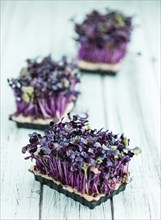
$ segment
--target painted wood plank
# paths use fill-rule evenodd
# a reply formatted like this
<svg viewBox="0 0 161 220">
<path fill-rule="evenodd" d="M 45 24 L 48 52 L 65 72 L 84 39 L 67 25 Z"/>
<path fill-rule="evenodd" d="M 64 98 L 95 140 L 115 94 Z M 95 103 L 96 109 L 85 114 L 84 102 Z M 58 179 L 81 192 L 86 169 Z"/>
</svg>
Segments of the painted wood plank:
<svg viewBox="0 0 161 220">
<path fill-rule="evenodd" d="M 160 97 L 159 90 L 160 90 L 159 75 L 160 75 L 159 70 L 156 73 L 150 61 L 150 57 L 148 48 L 148 44 L 145 40 L 144 29 L 145 31 L 144 27 L 140 27 L 134 31 L 133 39 L 131 45 L 131 54 L 129 57 L 132 66 L 135 71 L 135 74 L 131 74 L 132 80 L 135 86 L 135 92 L 138 96 L 143 114 L 143 118 L 145 115 L 144 124 L 145 122 L 144 127 L 148 129 L 149 129 L 149 135 L 153 134 L 152 138 L 154 138 L 154 142 L 160 143 L 159 142 L 160 131 L 158 121 L 159 117 L 160 119 L 159 104 Z M 133 48 L 140 48 L 141 54 L 143 55 L 139 56 L 133 56 L 132 58 L 132 54 L 134 54 L 135 49 Z M 137 16 L 135 22 L 138 24 L 142 24 L 141 21 L 140 16 Z M 158 145 L 157 144 L 158 151 L 160 150 Z M 136 77 L 138 78 L 135 78 L 135 75 L 138 75 Z M 156 31 L 156 36 L 157 34 L 157 29 Z M 155 106 L 155 108 L 153 107 L 151 106 Z M 140 13 L 141 15 L 141 10 Z M 157 40 L 156 43 L 157 45 Z M 158 76 L 159 78 L 156 77 Z"/>
<path fill-rule="evenodd" d="M 7 83 L 7 78 L 16 77 L 20 68 L 24 65 L 23 61 L 29 56 L 35 56 L 34 53 L 38 53 L 34 47 L 36 40 L 36 38 L 30 41 L 30 32 L 28 28 L 31 24 L 31 33 L 35 28 L 32 25 L 32 19 L 27 27 L 24 18 L 27 18 L 27 12 L 25 7 L 21 7 L 14 2 L 10 2 L 3 6 L 4 10 L 2 20 L 2 28 L 4 35 L 2 35 L 2 49 L 3 53 L 2 62 L 2 71 L 1 86 L 2 92 L 1 96 L 2 106 L 2 117 L 1 121 L 2 133 L 2 181 L 1 185 L 2 189 L 2 213 L 1 215 L 2 219 L 39 219 L 40 184 L 34 181 L 34 179 L 32 175 L 27 172 L 29 165 L 30 167 L 30 162 L 26 163 L 23 158 L 25 156 L 21 154 L 21 147 L 25 145 L 28 141 L 28 136 L 29 130 L 23 130 L 25 129 L 18 130 L 12 122 L 8 121 L 8 115 L 13 112 L 15 108 L 14 103 L 13 95 Z M 30 8 L 30 12 L 32 13 L 32 8 Z M 10 99 L 6 101 L 6 97 Z M 47 40 L 43 42 L 46 44 Z"/>
<path fill-rule="evenodd" d="M 108 124 L 118 132 L 123 131 L 129 137 L 133 137 L 134 145 L 142 145 L 143 154 L 132 162 L 131 167 L 131 172 L 133 176 L 133 181 L 122 195 L 121 194 L 114 198 L 114 219 L 160 219 L 160 193 L 160 173 L 159 169 L 160 165 L 160 143 L 159 139 L 160 133 L 160 127 L 158 121 L 160 117 L 159 112 L 159 96 L 157 87 L 156 76 L 150 58 L 148 49 L 149 48 L 145 38 L 143 25 L 141 27 L 135 30 L 133 35 L 132 42 L 130 46 L 130 53 L 124 66 L 124 68 L 120 73 L 117 80 L 107 79 L 105 84 L 107 89 L 106 95 L 109 102 L 111 102 L 111 108 L 107 107 L 108 120 L 110 118 Z M 135 22 L 139 24 L 141 23 L 140 15 L 139 12 Z M 112 97 L 108 95 L 110 91 L 115 86 L 114 94 Z M 136 56 L 136 49 L 141 52 L 142 56 Z M 111 113 L 113 116 L 109 117 Z M 117 120 L 119 123 L 116 125 Z"/>
<path fill-rule="evenodd" d="M 63 195 L 61 195 L 48 187 L 44 187 L 43 195 L 42 212 L 42 219 L 85 219 L 111 219 L 111 209 L 110 200 L 95 209 L 91 210 L 84 206 Z M 102 89 L 101 78 L 98 74 L 93 76 L 89 74 L 84 74 L 82 78 L 81 93 L 82 93 L 79 99 L 77 107 L 75 111 L 77 113 L 81 113 L 86 111 L 86 106 L 88 106 L 89 110 L 91 126 L 93 127 L 100 128 L 105 126 L 104 112 L 104 108 L 102 100 Z"/>
<path fill-rule="evenodd" d="M 157 59 L 159 62 L 160 50 L 160 9 L 161 5 L 160 4 L 161 2 L 159 1 L 139 1 L 138 8 L 139 6 L 140 15 L 139 13 L 143 25 L 140 25 L 144 27 L 145 35 L 145 41 L 146 41 L 148 45 L 148 50 L 149 48 L 150 52 L 151 59 Z"/>
<path fill-rule="evenodd" d="M 159 219 L 159 191 L 160 187 L 159 164 L 159 157 L 157 149 L 157 140 L 154 141 L 149 135 L 151 136 L 147 128 L 143 125 L 143 121 L 146 117 L 146 115 L 141 114 L 141 112 L 138 101 L 138 96 L 135 95 L 136 91 L 131 89 L 133 85 L 134 81 L 130 80 L 133 72 L 127 70 L 125 75 L 125 68 L 116 79 L 110 79 L 106 77 L 105 86 L 106 84 L 106 103 L 110 101 L 111 107 L 107 104 L 108 124 L 109 130 L 113 130 L 117 133 L 125 132 L 123 133 L 131 139 L 131 145 L 134 146 L 140 145 L 143 151 L 142 155 L 137 158 L 133 159 L 130 168 L 133 178 L 133 182 L 129 184 L 126 191 L 114 198 L 114 215 L 115 219 Z M 112 88 L 116 88 L 112 93 Z"/>
<path fill-rule="evenodd" d="M 1 208 L 1 218 L 6 220 L 11 219 L 39 219 L 39 214 L 40 184 L 35 182 L 34 180 L 27 170 L 30 163 L 25 164 L 23 160 L 23 156 L 21 153 L 21 146 L 24 146 L 24 141 L 28 140 L 24 137 L 27 137 L 27 132 L 23 131 L 19 132 L 16 128 L 12 127 L 12 129 L 7 130 L 12 133 L 12 137 L 8 132 L 8 141 L 6 141 L 2 137 L 2 147 L 3 145 L 2 152 L 3 157 L 2 160 L 2 169 L 1 173 L 2 177 L 1 190 L 1 199 L 2 203 Z M 6 127 L 5 125 L 5 129 L 7 129 Z"/>
<path fill-rule="evenodd" d="M 145 38 L 146 45 L 148 45 L 147 50 L 148 48 L 149 54 L 149 62 L 152 63 L 153 70 L 155 78 L 159 92 L 160 92 L 160 47 L 161 47 L 160 42 L 160 30 L 161 26 L 160 19 L 160 1 L 151 1 L 147 2 L 139 2 L 139 4 L 138 6 L 140 10 L 140 18 L 142 22 L 143 26 L 142 30 Z"/>
<path fill-rule="evenodd" d="M 136 39 L 140 39 L 140 41 L 136 41 L 136 42 L 137 43 L 132 45 L 140 52 L 142 56 L 146 57 L 146 59 L 150 67 L 149 72 L 151 72 L 152 80 L 154 80 L 156 84 L 156 88 L 159 92 L 160 88 L 160 83 L 159 85 L 160 79 L 160 50 L 159 52 L 160 44 L 160 20 L 159 11 L 158 13 L 159 8 L 157 8 L 157 2 L 151 4 L 147 2 L 148 3 L 145 2 L 142 6 L 138 5 L 138 12 L 137 16 L 135 20 L 138 25 L 138 27 L 136 30 Z M 151 12 L 151 17 L 154 17 L 153 18 L 150 23 L 148 13 L 150 10 Z M 153 78 L 152 74 L 153 75 L 155 76 Z M 150 29 L 151 27 L 151 31 L 150 33 Z M 155 25 L 152 24 L 156 23 L 155 24 Z"/>
<path fill-rule="evenodd" d="M 62 219 L 64 218 L 69 219 L 111 219 L 111 211 L 110 200 L 106 204 L 96 208 L 95 210 L 89 210 L 89 208 L 85 207 L 69 198 L 56 192 L 56 193 L 52 190 L 47 187 L 44 187 L 43 192 L 42 213 L 41 215 L 42 219 L 55 219 L 53 218 Z M 104 111 L 104 107 L 102 97 L 102 90 L 101 77 L 97 75 L 94 76 L 86 74 L 81 77 L 81 84 L 80 86 L 81 94 L 78 100 L 76 107 L 74 111 L 76 113 L 82 113 L 87 111 L 90 115 L 91 125 L 95 127 L 100 127 L 105 126 Z M 86 8 L 83 8 L 83 5 L 79 3 L 74 3 L 74 6 L 70 4 L 64 2 L 64 7 L 61 7 L 61 12 L 64 16 L 59 18 L 58 23 L 59 21 L 59 27 L 66 27 L 66 29 L 61 30 L 62 34 L 59 38 L 59 42 L 63 42 L 63 48 L 60 49 L 61 53 L 67 52 L 65 53 L 71 56 L 75 53 L 75 49 L 76 47 L 74 41 L 70 43 L 73 31 L 73 24 L 69 22 L 69 18 L 70 19 L 76 10 L 77 14 L 81 9 L 82 13 L 83 13 L 89 9 L 90 5 L 88 4 Z M 53 53 L 55 49 L 54 42 L 51 42 Z M 53 200 L 58 202 L 55 206 L 55 201 L 53 204 Z M 53 208 L 47 211 L 49 207 Z M 52 34 L 54 36 L 54 30 Z M 61 212 L 59 211 L 61 208 Z M 104 211 L 106 208 L 106 212 Z"/>
<path fill-rule="evenodd" d="M 143 154 L 131 162 L 131 172 L 133 177 L 133 181 L 129 186 L 126 191 L 114 198 L 114 219 L 160 219 L 160 193 L 160 161 L 160 143 L 159 139 L 160 135 L 159 117 L 160 119 L 159 110 L 159 94 L 158 94 L 156 78 L 155 74 L 159 74 L 159 72 L 155 73 L 152 65 L 150 61 L 149 49 L 146 39 L 145 41 L 144 29 L 142 25 L 141 27 L 135 30 L 133 36 L 129 54 L 122 70 L 116 79 L 106 77 L 104 84 L 106 88 L 106 103 L 108 124 L 110 128 L 116 130 L 116 133 L 123 131 L 129 137 L 134 138 L 132 145 L 142 145 Z M 141 21 L 138 9 L 138 14 L 135 20 L 136 23 L 141 24 Z M 141 52 L 142 56 L 138 57 L 136 55 L 137 50 Z M 133 8 L 137 9 L 136 4 Z"/>
</svg>

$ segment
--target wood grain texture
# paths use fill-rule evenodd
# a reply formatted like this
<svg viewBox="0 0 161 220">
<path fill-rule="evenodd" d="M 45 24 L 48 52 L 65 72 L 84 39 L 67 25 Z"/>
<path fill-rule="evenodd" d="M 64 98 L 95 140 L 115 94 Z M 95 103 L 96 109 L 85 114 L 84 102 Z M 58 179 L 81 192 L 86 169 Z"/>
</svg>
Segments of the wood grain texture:
<svg viewBox="0 0 161 220">
<path fill-rule="evenodd" d="M 65 219 L 70 220 L 134 220 L 138 219 L 145 220 L 151 219 L 153 220 L 160 219 L 160 138 L 160 127 L 159 123 L 160 115 L 160 50 L 159 52 L 160 38 L 160 13 L 159 9 L 160 5 L 160 1 L 1 1 L 1 34 L 2 42 L 1 49 L 2 53 L 1 62 L 2 63 L 1 70 L 1 135 L 2 139 L 1 144 L 1 220 L 14 219 L 41 219 L 46 220 L 51 219 L 60 220 Z M 8 115 L 13 112 L 15 108 L 13 96 L 12 92 L 6 82 L 7 78 L 16 77 L 26 58 L 33 58 L 39 55 L 44 56 L 49 54 L 58 59 L 64 54 L 72 57 L 76 55 L 76 44 L 72 39 L 75 35 L 73 29 L 73 25 L 69 20 L 73 15 L 79 20 L 92 9 L 96 8 L 100 10 L 106 7 L 123 10 L 128 15 L 135 14 L 134 21 L 136 27 L 133 32 L 132 39 L 129 48 L 129 52 L 124 62 L 122 69 L 116 77 L 106 76 L 102 76 L 98 74 L 89 74 L 85 73 L 81 75 L 81 83 L 80 88 L 81 94 L 74 111 L 75 113 L 88 112 L 90 116 L 91 127 L 99 128 L 104 127 L 116 133 L 123 133 L 131 139 L 131 146 L 141 146 L 143 153 L 131 162 L 130 169 L 133 179 L 125 191 L 93 210 L 89 209 L 46 186 L 41 186 L 27 170 L 30 165 L 30 161 L 24 161 L 21 149 L 28 141 L 28 134 L 34 130 L 17 129 L 15 125 L 8 120 Z"/>
<path fill-rule="evenodd" d="M 44 187 L 43 195 L 42 214 L 42 219 L 98 219 L 111 219 L 112 217 L 110 204 L 110 200 L 96 208 L 92 210 L 70 199 L 63 195 L 58 196 L 59 194 L 55 192 L 51 189 L 47 187 Z M 100 128 L 105 126 L 104 112 L 102 96 L 103 89 L 102 91 L 101 77 L 97 75 L 93 76 L 90 74 L 86 74 L 82 76 L 81 81 L 83 86 L 81 86 L 82 95 L 79 98 L 77 109 L 75 109 L 75 113 L 79 108 L 79 111 L 84 112 L 88 110 L 90 116 L 91 122 L 92 120 L 91 126 Z M 53 200 L 57 201 L 55 206 L 55 201 L 53 204 Z M 88 92 L 86 91 L 88 87 Z M 47 195 L 52 195 L 50 197 Z M 52 210 L 53 211 L 49 211 L 49 209 Z M 52 207 L 51 209 L 48 207 Z M 88 109 L 87 108 L 88 105 Z"/>
<path fill-rule="evenodd" d="M 160 58 L 159 60 L 160 54 L 160 47 L 161 47 L 160 43 L 161 33 L 161 29 L 160 22 L 158 22 L 156 21 L 161 19 L 160 14 L 161 2 L 159 1 L 151 1 L 144 3 L 144 1 L 140 1 L 138 5 L 138 8 L 139 6 L 141 12 L 140 15 L 141 20 L 142 18 L 142 23 L 144 23 L 144 28 L 143 28 L 146 44 L 150 45 L 148 47 L 150 59 L 152 63 L 152 65 L 154 69 L 154 73 L 156 76 L 159 83 L 160 81 Z M 155 40 L 155 41 L 153 40 L 154 38 Z"/>
</svg>

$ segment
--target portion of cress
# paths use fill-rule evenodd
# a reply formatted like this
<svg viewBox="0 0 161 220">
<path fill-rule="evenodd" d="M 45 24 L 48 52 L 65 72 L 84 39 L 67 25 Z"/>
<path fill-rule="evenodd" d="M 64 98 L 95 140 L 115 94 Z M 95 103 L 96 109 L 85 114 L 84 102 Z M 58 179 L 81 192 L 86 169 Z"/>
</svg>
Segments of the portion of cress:
<svg viewBox="0 0 161 220">
<path fill-rule="evenodd" d="M 22 150 L 23 153 L 29 152 L 26 158 L 34 161 L 34 170 L 40 174 L 50 177 L 59 182 L 63 185 L 68 186 L 80 193 L 90 195 L 94 197 L 100 195 L 100 194 L 109 195 L 123 183 L 127 183 L 129 175 L 129 163 L 132 157 L 141 152 L 140 148 L 136 147 L 132 149 L 129 146 L 129 141 L 124 135 L 118 136 L 107 130 L 100 129 L 100 130 L 89 128 L 88 116 L 82 117 L 75 115 L 71 118 L 69 114 L 69 120 L 65 122 L 53 123 L 55 122 L 50 122 L 50 129 L 44 131 L 44 136 L 43 136 L 35 132 L 29 135 L 29 143 Z"/>
<path fill-rule="evenodd" d="M 21 115 L 25 117 L 29 116 L 33 119 L 46 119 L 55 117 L 60 118 L 64 113 L 69 103 L 74 103 L 76 100 L 79 93 L 76 89 L 76 85 L 79 81 L 76 70 L 75 66 L 67 61 L 66 57 L 63 57 L 59 62 L 55 62 L 50 56 L 48 56 L 39 61 L 36 59 L 33 60 L 29 59 L 27 61 L 27 66 L 22 69 L 18 78 L 8 80 L 9 84 L 13 90 L 15 98 L 16 104 L 16 111 L 15 115 L 17 116 Z"/>
<path fill-rule="evenodd" d="M 132 29 L 132 17 L 125 16 L 122 12 L 118 11 L 114 11 L 107 9 L 106 13 L 102 13 L 95 10 L 88 14 L 86 16 L 82 23 L 75 23 L 75 30 L 77 34 L 76 40 L 79 43 L 78 60 L 88 61 L 94 63 L 102 63 L 115 64 L 120 62 L 124 57 L 127 51 L 127 45 L 130 40 Z"/>
</svg>

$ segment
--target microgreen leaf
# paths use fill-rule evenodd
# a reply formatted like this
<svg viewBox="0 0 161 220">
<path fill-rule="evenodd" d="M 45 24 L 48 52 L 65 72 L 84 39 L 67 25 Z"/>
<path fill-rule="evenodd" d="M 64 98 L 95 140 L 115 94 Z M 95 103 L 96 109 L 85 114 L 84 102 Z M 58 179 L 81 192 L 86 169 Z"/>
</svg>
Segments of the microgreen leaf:
<svg viewBox="0 0 161 220">
<path fill-rule="evenodd" d="M 125 146 L 128 146 L 129 142 L 127 138 L 125 137 L 124 136 L 123 142 Z"/>
<path fill-rule="evenodd" d="M 137 147 L 136 147 L 130 151 L 132 152 L 136 155 L 141 154 L 139 153 L 143 153 L 142 152 L 141 148 Z"/>
</svg>

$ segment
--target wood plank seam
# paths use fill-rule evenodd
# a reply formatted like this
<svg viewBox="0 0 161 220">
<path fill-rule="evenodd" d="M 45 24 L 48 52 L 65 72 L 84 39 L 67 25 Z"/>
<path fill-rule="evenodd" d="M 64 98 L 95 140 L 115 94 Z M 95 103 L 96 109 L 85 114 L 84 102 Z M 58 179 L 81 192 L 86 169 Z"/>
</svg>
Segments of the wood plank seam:
<svg viewBox="0 0 161 220">
<path fill-rule="evenodd" d="M 40 189 L 40 193 L 39 206 L 39 220 L 41 220 L 41 215 L 42 217 L 41 213 L 42 215 L 42 210 L 43 196 L 43 185 L 41 182 Z"/>
<path fill-rule="evenodd" d="M 104 111 L 104 115 L 105 121 L 106 129 L 108 129 L 107 114 L 106 103 L 105 105 L 106 102 L 105 95 L 106 97 L 105 92 L 106 94 L 105 89 L 104 81 L 105 79 L 105 75 L 101 74 L 101 76 L 102 82 L 101 80 L 102 86 L 102 98 Z M 111 219 L 114 220 L 114 211 L 113 198 L 110 199 L 111 213 Z M 114 76 L 110 76 L 108 77 L 112 77 Z"/>
</svg>

